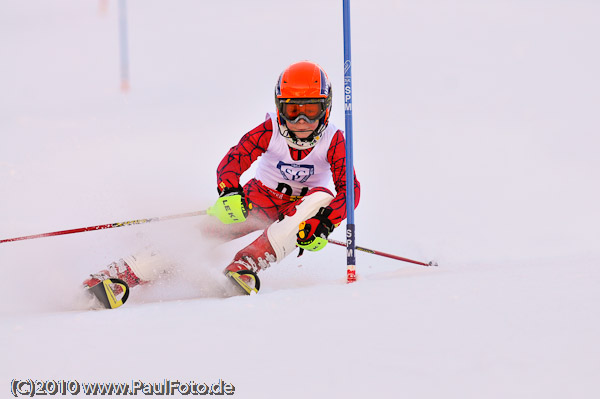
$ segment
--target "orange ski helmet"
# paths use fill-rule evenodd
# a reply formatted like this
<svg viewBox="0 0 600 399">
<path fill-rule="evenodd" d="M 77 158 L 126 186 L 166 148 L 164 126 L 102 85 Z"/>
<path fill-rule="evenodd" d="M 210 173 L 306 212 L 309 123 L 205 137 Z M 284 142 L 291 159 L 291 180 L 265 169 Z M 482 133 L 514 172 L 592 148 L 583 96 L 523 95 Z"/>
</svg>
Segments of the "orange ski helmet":
<svg viewBox="0 0 600 399">
<path fill-rule="evenodd" d="M 303 148 L 314 146 L 327 126 L 328 125 L 332 102 L 332 91 L 331 84 L 325 72 L 318 64 L 307 61 L 301 61 L 293 64 L 286 68 L 280 76 L 275 87 L 275 99 L 277 110 L 277 121 L 280 127 L 281 134 L 294 144 Z M 314 132 L 307 139 L 300 139 L 287 129 L 286 122 L 296 123 L 300 118 L 310 122 L 320 121 Z"/>
</svg>

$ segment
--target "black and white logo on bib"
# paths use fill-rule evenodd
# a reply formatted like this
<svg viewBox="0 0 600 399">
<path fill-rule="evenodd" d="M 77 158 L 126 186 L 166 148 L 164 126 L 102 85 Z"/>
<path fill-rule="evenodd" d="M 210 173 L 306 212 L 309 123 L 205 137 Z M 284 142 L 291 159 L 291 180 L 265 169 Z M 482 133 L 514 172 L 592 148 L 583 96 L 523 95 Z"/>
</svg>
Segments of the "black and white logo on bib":
<svg viewBox="0 0 600 399">
<path fill-rule="evenodd" d="M 309 165 L 289 164 L 279 161 L 277 167 L 280 171 L 282 176 L 286 180 L 302 183 L 307 181 L 315 172 L 314 169 L 314 165 Z"/>
</svg>

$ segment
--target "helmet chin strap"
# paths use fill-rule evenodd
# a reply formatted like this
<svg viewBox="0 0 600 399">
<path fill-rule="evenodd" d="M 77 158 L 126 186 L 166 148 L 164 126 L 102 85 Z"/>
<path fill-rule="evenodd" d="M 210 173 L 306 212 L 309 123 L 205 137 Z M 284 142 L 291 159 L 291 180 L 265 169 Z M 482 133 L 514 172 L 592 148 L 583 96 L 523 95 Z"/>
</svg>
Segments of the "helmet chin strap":
<svg viewBox="0 0 600 399">
<path fill-rule="evenodd" d="M 290 147 L 301 150 L 313 147 L 317 144 L 318 140 L 320 137 L 319 127 L 312 132 L 310 136 L 305 139 L 301 139 L 296 137 L 295 133 L 289 130 L 286 124 L 283 125 L 279 124 L 280 132 L 287 142 Z"/>
</svg>

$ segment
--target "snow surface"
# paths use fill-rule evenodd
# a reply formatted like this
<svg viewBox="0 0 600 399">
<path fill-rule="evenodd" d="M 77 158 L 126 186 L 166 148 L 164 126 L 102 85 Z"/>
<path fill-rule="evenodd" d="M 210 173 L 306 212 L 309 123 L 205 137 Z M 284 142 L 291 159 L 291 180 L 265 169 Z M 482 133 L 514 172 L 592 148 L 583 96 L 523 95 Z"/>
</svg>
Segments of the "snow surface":
<svg viewBox="0 0 600 399">
<path fill-rule="evenodd" d="M 600 226 L 599 149 L 600 103 L 599 2 L 586 0 L 474 1 L 352 2 L 355 167 L 364 190 L 356 215 L 358 244 L 422 261 L 438 260 L 440 268 L 425 268 L 359 252 L 357 284 L 345 285 L 345 250 L 332 244 L 320 253 L 289 258 L 262 274 L 261 294 L 250 297 L 220 298 L 219 273 L 236 251 L 252 240 L 256 234 L 219 246 L 199 235 L 196 218 L 0 245 L 0 266 L 4 274 L 0 310 L 0 397 L 9 397 L 10 380 L 18 378 L 114 382 L 176 380 L 233 383 L 238 398 L 600 398 Z M 0 238 L 4 238 L 206 209 L 215 199 L 215 167 L 228 148 L 273 109 L 273 85 L 286 65 L 305 58 L 319 62 L 328 72 L 334 86 L 333 123 L 343 128 L 343 47 L 341 2 L 309 0 L 300 3 L 269 0 L 220 2 L 133 0 L 128 2 L 131 92 L 120 93 L 117 1 L 1 1 L 0 8 Z M 89 311 L 78 287 L 87 274 L 148 245 L 172 256 L 177 274 L 133 291 L 129 303 L 115 311 Z M 342 227 L 332 237 L 344 239 Z"/>
</svg>

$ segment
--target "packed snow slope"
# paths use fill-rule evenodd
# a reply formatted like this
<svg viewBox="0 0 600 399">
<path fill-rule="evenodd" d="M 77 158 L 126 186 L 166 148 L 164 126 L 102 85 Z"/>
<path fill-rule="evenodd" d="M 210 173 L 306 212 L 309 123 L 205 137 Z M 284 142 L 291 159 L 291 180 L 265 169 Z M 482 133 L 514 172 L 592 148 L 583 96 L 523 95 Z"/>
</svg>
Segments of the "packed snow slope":
<svg viewBox="0 0 600 399">
<path fill-rule="evenodd" d="M 598 398 L 600 366 L 600 190 L 599 186 L 600 58 L 598 51 L 600 3 L 586 0 L 476 1 L 353 1 L 352 32 L 355 167 L 363 189 L 356 215 L 357 244 L 421 261 L 438 260 L 439 268 L 426 268 L 359 252 L 357 284 L 345 285 L 345 250 L 338 246 L 288 259 L 262 273 L 262 292 L 252 297 L 222 298 L 220 270 L 255 234 L 221 245 L 200 235 L 195 218 L 0 245 L 3 282 L 0 297 L 0 397 L 9 397 L 12 379 L 63 380 L 85 382 L 160 382 L 165 379 L 213 383 L 221 379 L 233 384 L 238 398 Z M 305 0 L 301 3 L 270 0 L 220 2 L 133 0 L 127 2 L 131 91 L 119 91 L 118 2 L 110 1 L 33 2 L 3 0 L 0 4 L 0 238 L 5 238 L 207 209 L 216 199 L 215 167 L 230 147 L 273 110 L 273 87 L 280 72 L 291 62 L 310 58 L 327 70 L 334 86 L 333 124 L 344 128 L 342 1 Z M 83 278 L 113 261 L 147 246 L 167 254 L 176 266 L 170 277 L 134 290 L 127 305 L 114 311 L 91 311 L 79 288 Z M 343 225 L 332 236 L 343 239 Z"/>
</svg>

